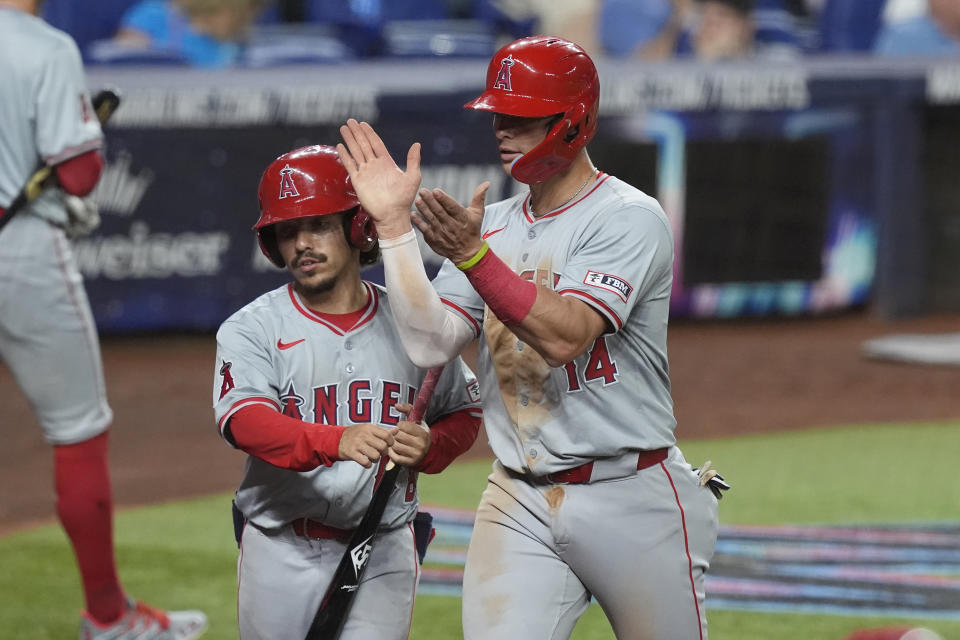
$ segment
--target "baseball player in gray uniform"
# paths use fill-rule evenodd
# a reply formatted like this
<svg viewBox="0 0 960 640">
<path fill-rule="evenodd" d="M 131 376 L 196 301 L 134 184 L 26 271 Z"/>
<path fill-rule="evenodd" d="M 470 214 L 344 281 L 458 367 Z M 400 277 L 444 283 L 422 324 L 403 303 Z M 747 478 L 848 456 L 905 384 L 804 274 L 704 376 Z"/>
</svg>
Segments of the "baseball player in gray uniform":
<svg viewBox="0 0 960 640">
<path fill-rule="evenodd" d="M 206 627 L 206 617 L 200 611 L 162 612 L 127 598 L 116 573 L 112 534 L 112 499 L 107 460 L 107 431 L 113 417 L 106 399 L 98 337 L 82 281 L 65 230 L 69 222 L 64 196 L 86 196 L 94 187 L 102 170 L 102 133 L 91 106 L 79 53 L 73 39 L 36 18 L 38 3 L 34 0 L 0 0 L 0 194 L 0 217 L 7 215 L 7 210 L 41 161 L 52 168 L 61 188 L 49 189 L 11 218 L 0 233 L 0 354 L 32 405 L 47 441 L 53 445 L 57 514 L 69 538 L 78 563 L 86 604 L 80 631 L 81 639 L 141 640 L 187 640 L 199 637 Z"/>
<path fill-rule="evenodd" d="M 407 358 L 395 329 L 391 301 L 383 289 L 361 279 L 361 266 L 378 260 L 376 230 L 359 203 L 334 147 L 310 146 L 282 155 L 265 170 L 259 186 L 260 218 L 255 227 L 265 255 L 292 274 L 294 282 L 264 294 L 228 318 L 218 330 L 214 401 L 215 417 L 225 441 L 249 454 L 242 482 L 237 492 L 239 623 L 242 640 L 303 640 L 355 527 L 360 523 L 388 458 L 404 466 L 382 518 L 381 529 L 340 638 L 344 639 L 404 639 L 409 632 L 419 569 L 413 524 L 418 508 L 416 472 L 437 473 L 475 441 L 481 418 L 477 382 L 459 359 L 446 366 L 427 407 L 425 426 L 404 420 L 427 371 Z"/>
<path fill-rule="evenodd" d="M 406 170 L 401 172 L 370 125 L 350 120 L 341 130 L 345 144 L 337 147 L 365 208 L 375 220 L 383 252 L 387 285 L 402 341 L 413 362 L 425 367 L 455 356 L 472 338 L 479 336 L 478 361 L 485 425 L 496 460 L 479 506 L 463 579 L 463 626 L 466 639 L 567 639 L 593 595 L 603 608 L 618 638 L 643 640 L 706 639 L 704 576 L 714 551 L 718 527 L 715 471 L 694 472 L 676 445 L 666 346 L 673 254 L 671 227 L 657 200 L 594 167 L 585 149 L 596 128 L 600 84 L 593 62 L 578 45 L 558 38 L 530 37 L 506 45 L 489 64 L 485 92 L 465 107 L 493 112 L 493 129 L 504 170 L 530 186 L 530 192 L 484 207 L 487 184 L 480 185 L 466 209 L 440 190 L 419 190 L 419 145 L 410 147 Z M 435 251 L 448 258 L 431 287 L 425 275 L 408 212 L 416 204 L 412 219 Z"/>
</svg>

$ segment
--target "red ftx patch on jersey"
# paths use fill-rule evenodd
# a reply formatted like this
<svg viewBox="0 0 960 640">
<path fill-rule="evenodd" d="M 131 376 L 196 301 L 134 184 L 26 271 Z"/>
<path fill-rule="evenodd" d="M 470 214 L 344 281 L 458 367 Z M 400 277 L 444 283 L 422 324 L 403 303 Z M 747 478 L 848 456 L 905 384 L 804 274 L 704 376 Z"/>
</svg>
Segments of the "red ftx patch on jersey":
<svg viewBox="0 0 960 640">
<path fill-rule="evenodd" d="M 632 292 L 632 287 L 628 282 L 621 278 L 610 274 L 601 273 L 593 271 L 588 271 L 584 279 L 584 283 L 599 288 L 613 292 L 625 302 Z"/>
</svg>

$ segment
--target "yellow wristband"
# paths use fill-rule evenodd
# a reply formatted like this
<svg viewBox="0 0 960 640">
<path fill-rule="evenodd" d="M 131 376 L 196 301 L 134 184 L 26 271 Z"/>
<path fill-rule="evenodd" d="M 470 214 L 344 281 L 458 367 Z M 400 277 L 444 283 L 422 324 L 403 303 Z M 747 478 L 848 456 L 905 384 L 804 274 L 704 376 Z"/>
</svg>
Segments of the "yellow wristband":
<svg viewBox="0 0 960 640">
<path fill-rule="evenodd" d="M 484 241 L 481 247 L 471 258 L 466 261 L 456 265 L 458 269 L 465 271 L 476 265 L 487 253 L 490 247 L 488 243 Z"/>
</svg>

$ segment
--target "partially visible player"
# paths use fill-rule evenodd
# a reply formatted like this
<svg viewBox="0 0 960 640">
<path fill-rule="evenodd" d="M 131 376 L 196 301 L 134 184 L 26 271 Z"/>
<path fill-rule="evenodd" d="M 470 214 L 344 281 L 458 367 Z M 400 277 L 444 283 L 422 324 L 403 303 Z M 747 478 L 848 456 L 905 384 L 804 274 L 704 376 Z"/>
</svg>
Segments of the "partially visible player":
<svg viewBox="0 0 960 640">
<path fill-rule="evenodd" d="M 64 200 L 65 194 L 84 197 L 94 188 L 102 169 L 102 133 L 91 105 L 78 49 L 71 38 L 37 18 L 37 0 L 0 0 L 0 183 L 0 218 L 42 160 L 53 168 L 62 189 L 51 189 L 19 212 L 0 233 L 0 355 L 32 405 L 48 442 L 53 445 L 57 515 L 69 538 L 78 563 L 86 604 L 79 635 L 86 640 L 188 640 L 201 636 L 208 622 L 201 611 L 162 612 L 127 597 L 116 573 L 112 531 L 112 499 L 107 460 L 107 433 L 113 417 L 106 399 L 98 337 L 87 298 L 66 231 L 72 224 Z"/>
<path fill-rule="evenodd" d="M 486 90 L 466 107 L 492 112 L 493 130 L 504 170 L 531 189 L 508 200 L 484 206 L 487 184 L 480 185 L 467 209 L 441 191 L 420 189 L 419 146 L 410 147 L 406 171 L 400 170 L 371 126 L 351 120 L 340 129 L 346 145 L 337 147 L 364 207 L 375 220 L 383 250 L 387 284 L 404 347 L 416 363 L 427 367 L 455 356 L 479 334 L 478 362 L 486 431 L 497 459 L 479 506 L 464 573 L 463 626 L 466 640 L 513 638 L 552 640 L 567 638 L 594 595 L 603 608 L 618 638 L 641 640 L 706 639 L 704 576 L 714 551 L 718 525 L 713 470 L 695 473 L 676 446 L 666 343 L 674 242 L 665 212 L 654 198 L 593 166 L 585 148 L 598 126 L 599 82 L 594 63 L 578 45 L 559 38 L 533 37 L 516 41 L 497 51 L 488 68 Z M 412 204 L 418 208 L 413 220 L 433 249 L 447 258 L 431 288 L 423 267 L 409 213 Z"/>
<path fill-rule="evenodd" d="M 334 147 L 310 146 L 281 155 L 264 172 L 259 187 L 260 218 L 255 226 L 262 250 L 274 264 L 287 267 L 294 281 L 261 296 L 228 318 L 219 329 L 214 394 L 215 415 L 223 438 L 249 455 L 244 476 L 236 495 L 237 535 L 241 550 L 238 566 L 238 612 L 242 640 L 303 640 L 354 528 L 360 523 L 388 458 L 404 467 L 384 514 L 379 535 L 340 638 L 390 640 L 408 637 L 419 572 L 417 549 L 422 553 L 426 540 L 416 547 L 413 523 L 418 510 L 416 472 L 438 473 L 475 441 L 481 417 L 476 380 L 459 359 L 445 367 L 425 415 L 430 428 L 404 420 L 426 373 L 406 356 L 394 326 L 390 299 L 381 288 L 361 279 L 361 266 L 375 262 L 379 254 L 375 229 L 360 205 Z"/>
</svg>

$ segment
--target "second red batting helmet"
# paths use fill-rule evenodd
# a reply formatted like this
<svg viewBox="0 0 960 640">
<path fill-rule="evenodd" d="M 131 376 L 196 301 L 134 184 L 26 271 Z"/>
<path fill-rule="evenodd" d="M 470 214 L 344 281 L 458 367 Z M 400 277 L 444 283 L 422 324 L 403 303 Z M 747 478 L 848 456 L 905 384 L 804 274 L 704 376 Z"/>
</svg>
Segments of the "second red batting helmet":
<svg viewBox="0 0 960 640">
<path fill-rule="evenodd" d="M 280 156 L 269 165 L 262 175 L 258 189 L 260 216 L 253 228 L 257 231 L 261 250 L 276 266 L 283 267 L 284 263 L 271 226 L 281 221 L 346 212 L 354 212 L 344 216 L 344 228 L 348 243 L 366 255 L 377 248 L 377 236 L 374 224 L 362 207 L 350 181 L 348 173 L 342 164 L 334 147 L 315 145 L 297 149 Z M 372 260 L 360 260 L 365 264 L 377 260 L 375 255 Z"/>
<path fill-rule="evenodd" d="M 517 180 L 529 184 L 540 183 L 569 166 L 575 156 L 592 138 L 596 130 L 599 101 L 599 80 L 595 64 L 581 47 L 572 42 L 556 37 L 533 36 L 514 41 L 499 50 L 488 65 L 485 91 L 464 107 L 515 116 L 536 118 L 556 115 L 560 116 L 543 141 L 513 163 L 511 173 Z"/>
</svg>

